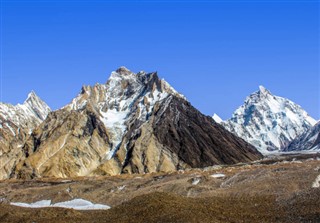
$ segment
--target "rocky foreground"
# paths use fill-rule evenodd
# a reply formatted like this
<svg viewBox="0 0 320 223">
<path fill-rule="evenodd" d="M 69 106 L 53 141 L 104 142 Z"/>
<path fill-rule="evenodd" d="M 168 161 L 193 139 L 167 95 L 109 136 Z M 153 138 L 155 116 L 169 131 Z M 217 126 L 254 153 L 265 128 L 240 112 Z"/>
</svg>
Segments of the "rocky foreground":
<svg viewBox="0 0 320 223">
<path fill-rule="evenodd" d="M 302 155 L 279 156 L 248 164 L 242 164 L 230 166 L 215 166 L 203 169 L 193 169 L 165 174 L 138 174 L 101 177 L 62 179 L 52 179 L 48 178 L 25 181 L 17 180 L 5 180 L 0 182 L 0 222 L 138 222 L 320 222 L 320 187 L 320 154 L 306 154 Z M 35 202 L 41 200 L 50 200 L 54 203 L 70 200 L 76 198 L 86 199 L 92 202 L 111 206 L 110 210 L 79 211 L 71 209 L 55 208 L 45 208 L 35 209 L 18 207 L 10 205 L 11 202 Z"/>
</svg>

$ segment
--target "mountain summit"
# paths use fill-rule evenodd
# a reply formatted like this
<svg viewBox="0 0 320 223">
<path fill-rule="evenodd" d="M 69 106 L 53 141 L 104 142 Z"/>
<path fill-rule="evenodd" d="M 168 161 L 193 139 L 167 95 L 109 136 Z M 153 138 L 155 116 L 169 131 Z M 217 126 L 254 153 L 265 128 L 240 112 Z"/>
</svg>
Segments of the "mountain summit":
<svg viewBox="0 0 320 223">
<path fill-rule="evenodd" d="M 31 91 L 28 95 L 27 99 L 25 100 L 23 104 L 18 104 L 14 106 L 10 104 L 0 103 L 0 116 L 4 120 L 6 120 L 19 127 L 30 130 L 30 131 L 44 120 L 51 110 L 47 104 L 38 97 L 34 91 Z"/>
<path fill-rule="evenodd" d="M 27 98 L 23 104 L 19 104 L 15 106 L 10 104 L 0 103 L 0 171 L 0 179 L 8 177 L 12 169 L 19 160 L 24 157 L 24 155 L 21 149 L 29 135 L 47 116 L 51 110 L 45 102 L 43 102 L 33 91 L 29 93 Z"/>
<path fill-rule="evenodd" d="M 247 162 L 263 157 L 254 147 L 230 133 L 210 118 L 202 114 L 197 110 L 180 94 L 167 83 L 159 78 L 156 72 L 150 73 L 140 72 L 136 74 L 122 66 L 117 71 L 112 72 L 106 84 L 97 84 L 93 86 L 84 86 L 78 96 L 67 105 L 61 109 L 50 113 L 44 122 L 34 130 L 30 137 L 23 147 L 26 158 L 17 164 L 11 176 L 22 178 L 45 177 L 65 177 L 103 175 L 112 175 L 124 173 L 146 173 L 162 171 L 166 172 L 193 167 L 204 167 L 217 164 L 233 164 L 239 162 Z"/>
<path fill-rule="evenodd" d="M 260 152 L 265 153 L 285 148 L 291 141 L 299 135 L 308 130 L 317 122 L 312 118 L 298 105 L 288 99 L 273 95 L 269 90 L 262 86 L 259 86 L 259 91 L 253 93 L 247 97 L 243 105 L 241 106 L 233 113 L 232 118 L 222 123 L 227 129 L 242 138 L 256 147 Z"/>
</svg>

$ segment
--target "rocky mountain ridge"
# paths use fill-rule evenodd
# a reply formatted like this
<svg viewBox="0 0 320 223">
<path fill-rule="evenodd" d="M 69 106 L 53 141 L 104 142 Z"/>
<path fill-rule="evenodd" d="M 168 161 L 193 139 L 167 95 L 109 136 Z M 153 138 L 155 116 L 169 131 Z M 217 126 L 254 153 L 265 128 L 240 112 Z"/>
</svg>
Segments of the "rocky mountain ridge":
<svg viewBox="0 0 320 223">
<path fill-rule="evenodd" d="M 45 102 L 43 102 L 33 91 L 29 93 L 27 98 L 23 104 L 19 104 L 15 106 L 10 104 L 0 103 L 0 178 L 7 178 L 16 164 L 19 160 L 24 158 L 24 154 L 22 148 L 25 142 L 32 131 L 44 120 L 51 110 Z"/>
<path fill-rule="evenodd" d="M 157 73 L 150 73 L 140 72 L 136 74 L 123 67 L 112 73 L 106 84 L 97 84 L 93 86 L 84 86 L 78 96 L 69 104 L 58 110 L 51 112 L 41 124 L 35 128 L 21 149 L 26 157 L 14 166 L 12 173 L 7 173 L 12 177 L 23 178 L 46 177 L 65 177 L 109 175 L 128 173 L 170 172 L 176 170 L 194 167 L 203 167 L 218 164 L 231 164 L 255 160 L 263 157 L 253 147 L 241 139 L 235 136 L 216 123 L 209 117 L 203 115 L 186 101 L 185 97 L 177 92 L 166 82 L 158 77 Z"/>
<path fill-rule="evenodd" d="M 293 140 L 284 150 L 289 152 L 292 151 L 297 151 L 306 150 L 310 151 L 315 150 L 320 150 L 320 121 L 318 121 L 317 124 L 316 124 L 310 129 Z"/>
</svg>

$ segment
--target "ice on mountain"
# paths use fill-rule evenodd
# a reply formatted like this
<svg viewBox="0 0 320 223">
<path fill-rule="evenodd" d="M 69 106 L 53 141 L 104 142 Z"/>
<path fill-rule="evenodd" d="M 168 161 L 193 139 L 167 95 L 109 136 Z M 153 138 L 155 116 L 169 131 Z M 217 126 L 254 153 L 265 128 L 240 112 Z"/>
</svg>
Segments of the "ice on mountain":
<svg viewBox="0 0 320 223">
<path fill-rule="evenodd" d="M 10 104 L 0 103 L 0 116 L 5 120 L 9 121 L 18 127 L 25 128 L 30 132 L 45 119 L 51 110 L 46 103 L 41 100 L 35 93 L 33 90 L 31 93 L 29 93 L 27 98 L 23 104 L 18 104 L 14 106 Z M 6 125 L 15 136 L 15 134 L 13 130 L 11 124 L 6 123 Z"/>
<path fill-rule="evenodd" d="M 259 86 L 259 91 L 255 92 L 246 98 L 245 103 L 241 106 L 233 113 L 232 118 L 221 123 L 229 130 L 253 145 L 261 152 L 265 154 L 275 150 L 279 150 L 284 148 L 295 138 L 312 127 L 316 121 L 312 118 L 298 105 L 287 99 L 278 96 L 272 95 L 270 91 L 263 86 Z"/>
</svg>

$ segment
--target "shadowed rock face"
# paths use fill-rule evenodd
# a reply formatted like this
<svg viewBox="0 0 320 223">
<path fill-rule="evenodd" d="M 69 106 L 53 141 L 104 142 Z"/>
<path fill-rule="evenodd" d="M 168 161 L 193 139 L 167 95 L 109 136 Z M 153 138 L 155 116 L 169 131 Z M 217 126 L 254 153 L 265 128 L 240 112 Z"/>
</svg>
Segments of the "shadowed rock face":
<svg viewBox="0 0 320 223">
<path fill-rule="evenodd" d="M 229 132 L 220 125 L 213 121 L 211 117 L 205 116 L 197 110 L 186 101 L 179 98 L 173 97 L 169 105 L 160 107 L 154 114 L 155 116 L 155 120 L 152 125 L 157 139 L 171 151 L 179 156 L 179 158 L 192 167 L 203 167 L 218 164 L 232 164 L 240 162 L 247 162 L 261 158 L 261 154 L 252 146 Z"/>
<path fill-rule="evenodd" d="M 202 114 L 188 103 L 185 98 L 174 90 L 168 83 L 159 79 L 156 73 L 147 74 L 143 72 L 135 74 L 124 68 L 121 68 L 111 74 L 110 78 L 106 84 L 97 84 L 92 87 L 83 87 L 81 92 L 70 104 L 59 110 L 51 113 L 47 118 L 32 134 L 23 148 L 26 158 L 19 163 L 14 170 L 12 176 L 20 178 L 47 177 L 68 177 L 106 175 L 114 175 L 124 173 L 168 172 L 191 167 L 204 167 L 216 164 L 233 164 L 239 162 L 247 162 L 261 158 L 261 154 L 252 146 L 230 133 L 210 118 Z"/>
</svg>

